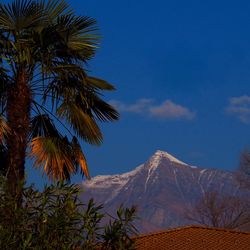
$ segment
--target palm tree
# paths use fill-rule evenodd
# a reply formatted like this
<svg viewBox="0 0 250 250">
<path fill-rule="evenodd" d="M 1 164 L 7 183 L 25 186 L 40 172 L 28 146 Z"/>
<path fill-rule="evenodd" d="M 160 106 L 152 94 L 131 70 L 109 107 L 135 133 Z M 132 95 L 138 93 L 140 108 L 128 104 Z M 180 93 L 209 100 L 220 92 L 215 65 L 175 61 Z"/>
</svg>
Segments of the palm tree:
<svg viewBox="0 0 250 250">
<path fill-rule="evenodd" d="M 77 173 L 78 169 L 89 179 L 89 174 L 85 157 L 77 137 L 82 139 L 88 143 L 98 145 L 102 142 L 103 137 L 97 122 L 118 120 L 118 112 L 101 98 L 102 90 L 115 90 L 112 85 L 103 80 L 89 76 L 87 69 L 87 63 L 95 54 L 99 39 L 95 20 L 89 17 L 77 16 L 64 0 L 16 0 L 11 4 L 0 4 L 0 108 L 1 112 L 0 121 L 0 137 L 1 141 L 0 154 L 4 163 L 1 167 L 6 174 L 11 191 L 15 194 L 18 183 L 24 179 L 25 161 L 27 155 L 33 158 L 34 166 L 43 168 L 44 172 L 52 179 L 69 179 L 71 174 Z"/>
</svg>

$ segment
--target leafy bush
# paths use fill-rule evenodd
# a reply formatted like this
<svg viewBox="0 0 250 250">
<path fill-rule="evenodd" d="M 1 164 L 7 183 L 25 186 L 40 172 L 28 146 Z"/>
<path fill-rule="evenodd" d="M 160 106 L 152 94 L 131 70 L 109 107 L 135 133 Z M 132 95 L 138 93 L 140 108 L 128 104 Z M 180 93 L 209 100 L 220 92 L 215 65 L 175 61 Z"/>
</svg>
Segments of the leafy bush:
<svg viewBox="0 0 250 250">
<path fill-rule="evenodd" d="M 125 210 L 122 206 L 117 210 L 117 218 L 113 218 L 113 222 L 111 220 L 105 228 L 104 234 L 101 236 L 103 240 L 103 248 L 106 249 L 118 249 L 125 250 L 134 249 L 133 246 L 133 242 L 131 238 L 130 239 L 130 235 L 136 234 L 137 230 L 133 224 L 133 222 L 136 218 L 135 214 L 136 212 L 135 206 L 130 209 L 126 208 Z"/>
<path fill-rule="evenodd" d="M 110 218 L 109 223 L 103 227 L 101 225 L 102 219 L 106 216 L 102 211 L 103 205 L 96 205 L 92 199 L 85 206 L 79 199 L 79 194 L 80 190 L 79 186 L 62 183 L 63 182 L 44 187 L 43 193 L 36 190 L 34 186 L 22 187 L 22 206 L 19 206 L 20 203 L 13 200 L 12 196 L 8 194 L 4 179 L 1 179 L 0 188 L 0 250 L 8 249 L 37 250 L 41 249 L 46 250 L 53 249 L 84 249 L 88 250 L 97 249 L 109 250 L 118 249 L 133 249 L 133 242 L 130 238 L 131 235 L 136 234 L 136 229 L 133 224 L 135 218 L 136 208 L 125 209 L 121 206 L 117 212 L 117 218 Z"/>
</svg>

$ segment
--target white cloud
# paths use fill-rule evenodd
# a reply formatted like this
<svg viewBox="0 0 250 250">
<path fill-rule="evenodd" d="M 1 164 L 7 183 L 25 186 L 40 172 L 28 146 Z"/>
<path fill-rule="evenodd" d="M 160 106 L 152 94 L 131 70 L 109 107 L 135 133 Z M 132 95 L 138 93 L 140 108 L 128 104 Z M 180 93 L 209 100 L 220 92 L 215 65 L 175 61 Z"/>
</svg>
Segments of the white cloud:
<svg viewBox="0 0 250 250">
<path fill-rule="evenodd" d="M 241 122 L 250 124 L 250 96 L 244 95 L 242 96 L 229 98 L 229 105 L 226 109 L 226 112 L 230 114 L 235 115 Z"/>
<path fill-rule="evenodd" d="M 166 119 L 186 119 L 190 120 L 194 118 L 195 117 L 195 113 L 191 111 L 187 108 L 178 104 L 176 104 L 170 100 L 167 100 L 158 106 L 154 106 L 149 108 L 150 113 L 152 116 L 161 118 Z"/>
<path fill-rule="evenodd" d="M 250 96 L 244 95 L 243 96 L 237 97 L 233 97 L 229 99 L 230 104 L 235 105 L 249 105 L 250 103 Z"/>
<path fill-rule="evenodd" d="M 159 104 L 155 104 L 154 99 L 147 99 L 143 98 L 138 100 L 134 103 L 130 104 L 126 104 L 122 102 L 113 100 L 109 102 L 116 107 L 120 112 L 126 112 L 144 115 L 146 116 L 158 118 L 163 119 L 173 120 L 177 120 L 182 119 L 191 120 L 195 117 L 195 113 L 187 108 L 179 104 L 177 104 L 170 100 L 166 100 Z"/>
<path fill-rule="evenodd" d="M 143 113 L 143 112 L 147 111 L 148 107 L 150 107 L 152 104 L 153 103 L 153 99 L 149 99 L 143 98 L 144 99 L 140 99 L 133 104 L 126 104 L 122 102 L 114 100 L 110 101 L 110 103 L 114 106 L 121 112 L 139 113 Z"/>
</svg>

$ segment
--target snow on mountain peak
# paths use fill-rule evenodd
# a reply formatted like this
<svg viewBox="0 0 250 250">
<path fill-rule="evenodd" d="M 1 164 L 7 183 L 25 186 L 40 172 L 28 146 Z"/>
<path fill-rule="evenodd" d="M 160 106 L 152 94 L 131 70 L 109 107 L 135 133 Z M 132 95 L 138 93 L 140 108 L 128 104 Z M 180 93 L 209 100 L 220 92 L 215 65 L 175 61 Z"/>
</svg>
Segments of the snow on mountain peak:
<svg viewBox="0 0 250 250">
<path fill-rule="evenodd" d="M 152 159 L 153 157 L 153 162 L 154 160 L 156 164 L 158 164 L 160 159 L 163 158 L 165 158 L 174 163 L 175 163 L 183 165 L 189 165 L 179 160 L 170 154 L 166 152 L 159 150 L 157 150 L 153 156 Z"/>
<path fill-rule="evenodd" d="M 90 180 L 83 183 L 84 186 L 90 188 L 104 188 L 113 187 L 115 190 L 114 194 L 115 194 L 125 186 L 129 181 L 129 180 L 142 170 L 145 169 L 149 172 L 148 173 L 145 185 L 145 190 L 149 180 L 152 176 L 153 177 L 155 172 L 160 164 L 161 160 L 166 159 L 173 163 L 189 166 L 189 165 L 179 160 L 170 154 L 166 152 L 159 150 L 157 150 L 154 155 L 150 158 L 149 163 L 150 164 L 143 164 L 131 171 L 126 173 L 113 175 L 103 175 L 94 177 Z"/>
<path fill-rule="evenodd" d="M 94 177 L 90 180 L 87 180 L 82 184 L 90 188 L 102 188 L 110 186 L 110 187 L 114 185 L 122 187 L 127 184 L 128 181 L 134 176 L 142 169 L 144 165 L 140 165 L 133 170 L 129 172 L 121 174 L 107 175 L 99 175 Z"/>
<path fill-rule="evenodd" d="M 188 166 L 189 165 L 179 160 L 173 156 L 166 152 L 159 150 L 158 149 L 152 157 L 151 157 L 147 166 L 148 170 L 148 173 L 144 188 L 146 192 L 147 188 L 147 185 L 149 181 L 153 177 L 154 181 L 155 180 L 158 178 L 157 173 L 155 177 L 155 175 L 156 171 L 162 160 L 162 159 L 166 159 L 172 163 L 181 164 L 179 165 L 184 165 Z"/>
<path fill-rule="evenodd" d="M 88 180 L 82 183 L 83 187 L 89 189 L 105 189 L 110 188 L 111 192 L 109 198 L 105 200 L 105 204 L 106 203 L 114 198 L 125 185 L 139 172 L 143 169 L 144 163 L 133 170 L 129 172 L 121 174 L 109 175 L 100 175 L 96 176 L 90 180 Z"/>
</svg>

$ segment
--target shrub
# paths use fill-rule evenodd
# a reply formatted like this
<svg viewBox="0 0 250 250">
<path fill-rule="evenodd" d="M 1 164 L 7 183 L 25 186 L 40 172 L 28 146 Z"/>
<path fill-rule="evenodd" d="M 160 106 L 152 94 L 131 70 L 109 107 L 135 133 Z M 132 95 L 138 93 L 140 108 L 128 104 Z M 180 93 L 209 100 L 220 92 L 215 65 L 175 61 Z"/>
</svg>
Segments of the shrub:
<svg viewBox="0 0 250 250">
<path fill-rule="evenodd" d="M 14 249 L 37 250 L 41 249 L 46 250 L 53 249 L 84 249 L 88 250 L 97 249 L 133 249 L 133 242 L 129 237 L 137 232 L 133 224 L 135 217 L 136 210 L 134 207 L 125 209 L 121 206 L 117 212 L 117 218 L 110 218 L 109 222 L 106 226 L 102 227 L 102 219 L 106 216 L 102 211 L 103 205 L 96 205 L 92 198 L 86 205 L 81 203 L 79 199 L 79 194 L 80 190 L 79 186 L 61 182 L 44 187 L 44 189 L 41 193 L 32 186 L 26 187 L 21 187 L 22 193 L 22 206 L 19 205 L 6 190 L 5 180 L 2 178 L 0 184 L 0 249 Z"/>
</svg>

